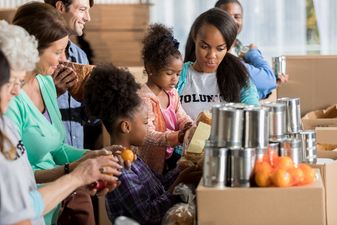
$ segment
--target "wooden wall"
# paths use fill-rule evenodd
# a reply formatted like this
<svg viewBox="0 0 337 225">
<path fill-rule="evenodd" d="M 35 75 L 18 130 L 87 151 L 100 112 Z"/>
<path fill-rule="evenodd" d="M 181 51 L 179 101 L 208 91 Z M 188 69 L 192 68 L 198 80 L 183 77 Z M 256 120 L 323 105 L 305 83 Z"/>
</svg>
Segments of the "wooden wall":
<svg viewBox="0 0 337 225">
<path fill-rule="evenodd" d="M 91 22 L 87 24 L 85 32 L 85 39 L 88 40 L 92 47 L 95 55 L 94 59 L 94 63 L 111 62 L 119 66 L 142 66 L 141 54 L 142 42 L 146 28 L 149 22 L 149 4 L 115 4 L 113 5 L 95 5 L 91 10 Z"/>
<path fill-rule="evenodd" d="M 140 3 L 138 4 L 96 4 L 90 11 L 91 17 L 91 21 L 86 24 L 85 33 L 85 38 L 90 44 L 94 52 L 94 56 L 93 60 L 95 64 L 107 62 L 111 62 L 119 66 L 142 66 L 141 52 L 142 44 L 142 40 L 144 36 L 146 27 L 149 23 L 149 4 Z M 15 9 L 5 9 L 0 11 L 0 19 L 11 21 L 15 13 Z"/>
</svg>

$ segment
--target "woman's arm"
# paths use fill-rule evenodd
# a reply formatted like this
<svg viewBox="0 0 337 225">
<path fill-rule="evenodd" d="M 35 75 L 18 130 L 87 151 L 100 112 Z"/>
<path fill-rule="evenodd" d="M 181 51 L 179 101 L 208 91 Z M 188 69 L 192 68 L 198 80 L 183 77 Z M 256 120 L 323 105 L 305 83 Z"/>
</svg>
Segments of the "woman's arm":
<svg viewBox="0 0 337 225">
<path fill-rule="evenodd" d="M 244 59 L 246 63 L 245 65 L 252 80 L 254 84 L 255 84 L 258 91 L 259 97 L 261 99 L 265 98 L 272 90 L 276 88 L 277 83 L 276 82 L 276 77 L 273 72 L 271 68 L 267 62 L 263 57 L 260 51 L 256 48 L 252 48 L 244 55 Z"/>
<path fill-rule="evenodd" d="M 35 178 L 37 183 L 48 183 L 54 181 L 59 178 L 65 174 L 65 166 L 63 165 L 53 169 L 45 170 L 35 170 L 35 174 L 34 172 Z M 95 158 L 101 156 L 106 156 L 111 155 L 114 153 L 105 149 L 100 149 L 102 150 L 85 151 L 82 153 L 82 157 L 80 159 L 69 164 L 69 172 L 73 171 L 80 163 L 86 160 L 91 158 Z M 64 165 L 68 161 L 63 161 Z"/>
<path fill-rule="evenodd" d="M 67 175 L 63 176 L 55 181 L 47 184 L 39 189 L 41 195 L 43 200 L 44 206 L 43 214 L 46 214 L 76 189 L 79 187 L 90 184 L 98 180 L 103 180 L 114 185 L 108 185 L 112 188 L 116 187 L 115 184 L 117 184 L 117 178 L 121 173 L 118 171 L 122 168 L 118 163 L 117 159 L 111 155 L 109 156 L 102 156 L 95 159 L 89 159 L 80 164 L 73 172 Z M 104 173 L 105 174 L 101 173 L 101 168 L 104 168 Z M 112 190 L 104 190 L 107 192 Z"/>
</svg>

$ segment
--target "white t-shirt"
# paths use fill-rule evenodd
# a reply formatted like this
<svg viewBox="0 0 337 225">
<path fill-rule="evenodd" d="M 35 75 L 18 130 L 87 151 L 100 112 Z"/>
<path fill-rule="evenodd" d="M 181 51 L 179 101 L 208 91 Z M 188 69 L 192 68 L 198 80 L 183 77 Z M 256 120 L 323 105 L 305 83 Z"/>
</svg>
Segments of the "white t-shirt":
<svg viewBox="0 0 337 225">
<path fill-rule="evenodd" d="M 16 153 L 16 157 L 12 160 L 7 160 L 1 152 L 0 155 L 0 224 L 2 225 L 13 224 L 25 220 L 31 220 L 33 225 L 40 225 L 44 224 L 43 216 L 36 219 L 34 219 L 36 215 L 34 210 L 32 200 L 29 193 L 37 190 L 37 188 L 33 172 L 27 157 L 27 153 L 19 136 L 16 128 L 10 120 L 4 116 L 0 121 L 0 129 L 12 143 L 11 146 L 8 141 L 4 141 L 4 148 L 7 152 L 14 146 Z"/>
<path fill-rule="evenodd" d="M 187 114 L 194 120 L 195 120 L 200 112 L 210 110 L 213 105 L 220 102 L 220 93 L 217 82 L 216 73 L 200 73 L 193 69 L 192 65 L 190 65 L 187 74 L 186 79 L 186 83 L 182 92 L 180 99 L 182 106 Z"/>
</svg>

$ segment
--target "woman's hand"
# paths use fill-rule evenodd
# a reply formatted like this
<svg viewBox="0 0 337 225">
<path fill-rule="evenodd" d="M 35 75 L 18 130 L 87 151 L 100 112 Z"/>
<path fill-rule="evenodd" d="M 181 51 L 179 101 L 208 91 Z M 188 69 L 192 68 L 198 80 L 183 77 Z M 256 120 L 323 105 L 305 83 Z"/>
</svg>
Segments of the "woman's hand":
<svg viewBox="0 0 337 225">
<path fill-rule="evenodd" d="M 78 181 L 80 186 L 87 185 L 99 180 L 103 181 L 107 184 L 104 190 L 100 191 L 100 195 L 106 194 L 107 192 L 111 191 L 118 186 L 119 182 L 117 177 L 121 175 L 121 172 L 122 166 L 120 166 L 116 157 L 112 155 L 106 156 L 100 156 L 96 158 L 88 159 L 80 163 L 70 174 L 73 178 Z M 91 193 L 92 194 L 96 193 L 97 190 L 93 189 L 92 188 Z"/>
<path fill-rule="evenodd" d="M 131 166 L 132 162 L 128 161 L 129 160 L 124 160 L 121 156 L 121 152 L 126 148 L 120 145 L 112 145 L 104 148 L 104 149 L 109 151 L 112 152 L 113 155 L 117 157 L 120 164 L 121 165 L 125 167 L 123 168 L 129 169 Z M 136 153 L 133 154 L 135 154 L 135 157 L 134 162 L 137 158 Z"/>
<path fill-rule="evenodd" d="M 283 84 L 287 82 L 288 82 L 289 76 L 288 74 L 279 73 L 277 78 L 277 82 L 278 86 Z"/>
</svg>

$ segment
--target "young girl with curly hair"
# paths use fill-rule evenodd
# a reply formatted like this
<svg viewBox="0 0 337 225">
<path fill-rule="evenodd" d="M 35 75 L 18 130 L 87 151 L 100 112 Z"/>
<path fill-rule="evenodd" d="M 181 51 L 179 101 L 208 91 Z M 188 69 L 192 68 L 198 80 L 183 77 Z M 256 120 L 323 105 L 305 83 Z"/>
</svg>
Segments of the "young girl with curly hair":
<svg viewBox="0 0 337 225">
<path fill-rule="evenodd" d="M 142 86 L 139 95 L 143 98 L 149 109 L 148 114 L 148 134 L 145 143 L 140 152 L 141 156 L 151 169 L 158 173 L 163 173 L 167 169 L 171 169 L 175 167 L 177 161 L 180 157 L 181 153 L 178 151 L 174 151 L 174 148 L 182 143 L 187 129 L 191 127 L 192 120 L 185 112 L 182 108 L 179 99 L 178 93 L 175 87 L 178 82 L 183 63 L 182 56 L 178 49 L 179 43 L 173 36 L 172 30 L 160 24 L 154 24 L 149 27 L 147 35 L 143 41 L 144 45 L 142 53 L 145 69 L 148 75 L 148 82 Z"/>
</svg>

